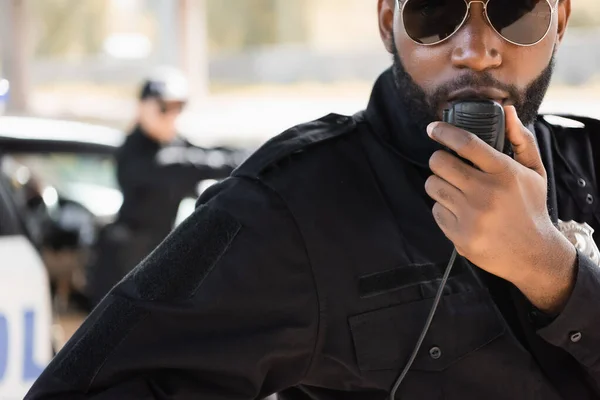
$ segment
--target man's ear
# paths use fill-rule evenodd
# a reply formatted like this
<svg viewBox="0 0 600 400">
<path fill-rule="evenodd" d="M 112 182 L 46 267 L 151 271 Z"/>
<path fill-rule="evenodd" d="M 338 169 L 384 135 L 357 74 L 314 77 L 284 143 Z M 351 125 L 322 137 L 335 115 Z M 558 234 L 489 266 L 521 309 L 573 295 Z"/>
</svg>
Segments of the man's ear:
<svg viewBox="0 0 600 400">
<path fill-rule="evenodd" d="M 380 35 L 386 49 L 390 54 L 393 53 L 394 27 L 394 22 L 395 0 L 378 0 L 378 11 L 379 25 Z"/>
<path fill-rule="evenodd" d="M 559 45 L 562 41 L 567 28 L 571 13 L 571 0 L 557 0 L 560 2 L 557 6 L 557 10 L 558 26 L 557 30 L 558 36 L 558 43 Z"/>
</svg>

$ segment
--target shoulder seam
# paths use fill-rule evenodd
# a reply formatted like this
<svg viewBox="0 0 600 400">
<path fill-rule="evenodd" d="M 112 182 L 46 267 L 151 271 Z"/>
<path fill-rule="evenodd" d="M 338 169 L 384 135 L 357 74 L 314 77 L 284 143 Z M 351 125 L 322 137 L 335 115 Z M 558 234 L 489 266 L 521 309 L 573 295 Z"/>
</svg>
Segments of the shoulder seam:
<svg viewBox="0 0 600 400">
<path fill-rule="evenodd" d="M 252 156 L 232 173 L 233 176 L 246 176 L 252 178 L 258 177 L 262 175 L 271 167 L 276 165 L 288 157 L 298 153 L 349 133 L 353 131 L 357 124 L 355 118 L 332 113 L 320 119 L 294 126 L 268 141 Z M 307 126 L 310 124 L 324 124 L 320 126 Z M 304 131 L 300 129 L 306 127 Z M 301 131 L 305 134 L 300 135 Z"/>
<path fill-rule="evenodd" d="M 300 238 L 313 282 L 313 286 L 317 302 L 317 326 L 314 338 L 314 343 L 309 362 L 302 376 L 302 381 L 306 378 L 314 366 L 318 346 L 324 333 L 324 326 L 323 322 L 325 312 L 322 303 L 321 295 L 318 288 L 318 284 L 315 272 L 313 267 L 305 240 L 296 218 L 281 194 L 270 185 L 265 182 L 258 177 L 252 177 L 244 175 L 240 175 L 235 178 L 243 179 L 257 183 L 266 190 L 274 194 L 281 202 L 284 206 L 292 221 Z"/>
</svg>

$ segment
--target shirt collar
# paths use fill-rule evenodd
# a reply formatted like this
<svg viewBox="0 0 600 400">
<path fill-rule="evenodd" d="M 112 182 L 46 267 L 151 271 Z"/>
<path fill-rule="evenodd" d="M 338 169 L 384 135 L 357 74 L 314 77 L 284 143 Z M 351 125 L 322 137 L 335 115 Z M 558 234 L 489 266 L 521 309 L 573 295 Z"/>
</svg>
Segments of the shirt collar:
<svg viewBox="0 0 600 400">
<path fill-rule="evenodd" d="M 375 134 L 381 137 L 386 143 L 392 147 L 396 153 L 409 162 L 423 168 L 428 168 L 429 159 L 434 152 L 443 148 L 440 144 L 430 139 L 425 131 L 423 131 L 413 123 L 400 98 L 401 94 L 398 92 L 391 67 L 380 75 L 374 85 L 365 114 L 366 119 Z"/>
</svg>

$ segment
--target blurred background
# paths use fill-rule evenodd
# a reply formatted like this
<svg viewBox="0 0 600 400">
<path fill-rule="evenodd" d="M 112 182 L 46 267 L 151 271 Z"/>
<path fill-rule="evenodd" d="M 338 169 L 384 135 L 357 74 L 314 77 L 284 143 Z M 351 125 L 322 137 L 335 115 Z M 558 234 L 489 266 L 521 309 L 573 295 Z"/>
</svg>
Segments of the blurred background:
<svg viewBox="0 0 600 400">
<path fill-rule="evenodd" d="M 350 115 L 366 106 L 374 79 L 392 63 L 379 38 L 375 1 L 363 0 L 0 0 L 0 399 L 19 399 L 53 355 L 77 328 L 88 311 L 85 297 L 86 273 L 100 230 L 114 221 L 124 198 L 116 179 L 115 152 L 132 126 L 137 107 L 140 81 L 158 66 L 172 66 L 184 71 L 190 81 L 191 99 L 177 123 L 180 133 L 195 145 L 220 149 L 252 149 L 289 127 L 334 112 Z M 572 24 L 559 51 L 554 81 L 541 111 L 600 118 L 600 2 L 596 0 L 573 0 Z M 194 208 L 194 195 L 181 199 L 174 226 L 181 222 Z M 215 181 L 199 182 L 198 194 Z"/>
<path fill-rule="evenodd" d="M 205 142 L 260 142 L 292 124 L 333 111 L 352 113 L 365 105 L 373 80 L 391 61 L 381 44 L 376 23 L 375 2 L 356 0 L 1 0 L 2 47 L 0 76 L 10 83 L 9 112 L 13 113 L 96 122 L 120 128 L 125 128 L 133 112 L 135 89 L 141 77 L 157 65 L 174 65 L 186 71 L 193 84 L 194 97 L 182 124 L 183 131 Z M 600 49 L 600 3 L 595 0 L 577 0 L 574 4 L 571 28 L 561 49 L 553 88 L 546 106 L 552 110 L 566 108 L 580 111 L 580 102 L 598 98 Z"/>
</svg>

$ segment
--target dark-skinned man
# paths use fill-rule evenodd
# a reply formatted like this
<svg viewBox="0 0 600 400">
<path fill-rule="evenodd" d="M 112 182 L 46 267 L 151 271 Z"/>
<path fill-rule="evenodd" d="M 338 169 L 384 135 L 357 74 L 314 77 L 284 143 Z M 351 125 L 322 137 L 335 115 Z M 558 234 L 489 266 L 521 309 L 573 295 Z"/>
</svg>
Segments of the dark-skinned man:
<svg viewBox="0 0 600 400">
<path fill-rule="evenodd" d="M 552 125 L 537 114 L 552 74 L 553 57 L 566 31 L 571 1 L 491 0 L 487 3 L 456 0 L 378 0 L 377 5 L 381 35 L 386 48 L 394 57 L 394 66 L 376 81 L 367 110 L 350 117 L 332 115 L 291 129 L 267 143 L 225 181 L 202 195 L 195 213 L 109 294 L 37 381 L 27 399 L 71 398 L 76 399 L 257 399 L 278 392 L 281 399 L 387 399 L 393 393 L 397 399 L 600 399 L 600 270 L 589 226 L 598 229 L 596 166 L 598 122 L 585 119 L 579 128 Z M 499 153 L 473 135 L 439 121 L 449 103 L 468 98 L 486 98 L 502 103 L 506 112 L 506 134 L 514 149 L 515 159 Z M 417 343 L 455 246 L 459 253 L 431 326 L 407 374 L 402 374 Z"/>
</svg>

